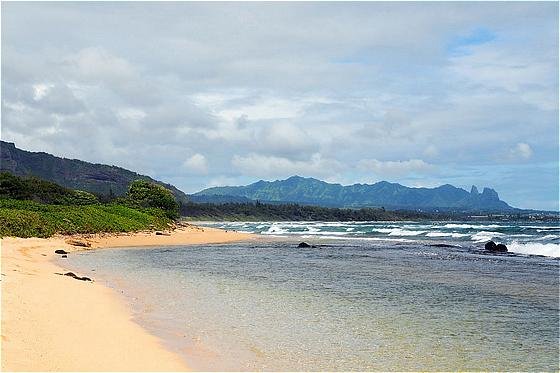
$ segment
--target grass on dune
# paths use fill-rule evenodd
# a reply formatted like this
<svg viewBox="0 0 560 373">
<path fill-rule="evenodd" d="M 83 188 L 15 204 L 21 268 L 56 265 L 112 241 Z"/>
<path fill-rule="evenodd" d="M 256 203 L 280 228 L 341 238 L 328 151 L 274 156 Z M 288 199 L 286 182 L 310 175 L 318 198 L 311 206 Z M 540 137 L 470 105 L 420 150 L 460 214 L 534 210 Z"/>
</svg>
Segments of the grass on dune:
<svg viewBox="0 0 560 373">
<path fill-rule="evenodd" d="M 171 221 L 163 211 L 155 208 L 139 210 L 117 204 L 63 205 L 53 205 L 43 204 L 27 200 L 0 199 L 0 237 L 12 236 L 21 237 L 48 237 L 57 233 L 64 234 L 110 232 L 125 232 L 142 230 L 151 228 L 164 229 Z"/>
</svg>

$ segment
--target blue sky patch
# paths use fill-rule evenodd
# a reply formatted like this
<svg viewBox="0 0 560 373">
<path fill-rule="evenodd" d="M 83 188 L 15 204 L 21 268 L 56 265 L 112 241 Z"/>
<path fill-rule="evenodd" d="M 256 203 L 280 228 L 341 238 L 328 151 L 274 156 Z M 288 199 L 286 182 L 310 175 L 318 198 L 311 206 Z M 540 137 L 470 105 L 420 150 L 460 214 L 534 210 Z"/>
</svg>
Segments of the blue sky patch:
<svg viewBox="0 0 560 373">
<path fill-rule="evenodd" d="M 496 39 L 496 34 L 492 31 L 486 28 L 477 28 L 468 34 L 459 36 L 454 38 L 447 46 L 447 50 L 450 54 L 455 55 L 465 55 L 469 53 L 469 47 L 483 44 L 491 42 Z"/>
</svg>

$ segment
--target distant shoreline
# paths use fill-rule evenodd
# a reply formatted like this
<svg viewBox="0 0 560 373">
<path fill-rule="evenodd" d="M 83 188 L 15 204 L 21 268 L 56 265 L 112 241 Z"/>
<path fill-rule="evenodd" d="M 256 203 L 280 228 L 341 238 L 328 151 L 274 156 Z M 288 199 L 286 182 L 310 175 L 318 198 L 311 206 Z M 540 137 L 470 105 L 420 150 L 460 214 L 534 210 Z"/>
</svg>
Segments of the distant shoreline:
<svg viewBox="0 0 560 373">
<path fill-rule="evenodd" d="M 112 290 L 97 282 L 79 281 L 69 276 L 57 275 L 67 272 L 62 268 L 54 264 L 55 250 L 63 250 L 69 253 L 69 262 L 74 251 L 106 248 L 216 243 L 223 243 L 251 239 L 254 235 L 190 226 L 169 232 L 144 232 L 124 234 L 99 234 L 93 235 L 57 236 L 49 238 L 18 238 L 6 237 L 1 239 L 2 271 L 2 371 L 184 371 L 189 369 L 182 358 L 164 348 L 160 340 L 132 321 L 132 313 Z M 76 240 L 91 246 L 85 247 L 71 245 L 69 240 Z M 78 278 L 87 275 L 77 272 Z"/>
</svg>

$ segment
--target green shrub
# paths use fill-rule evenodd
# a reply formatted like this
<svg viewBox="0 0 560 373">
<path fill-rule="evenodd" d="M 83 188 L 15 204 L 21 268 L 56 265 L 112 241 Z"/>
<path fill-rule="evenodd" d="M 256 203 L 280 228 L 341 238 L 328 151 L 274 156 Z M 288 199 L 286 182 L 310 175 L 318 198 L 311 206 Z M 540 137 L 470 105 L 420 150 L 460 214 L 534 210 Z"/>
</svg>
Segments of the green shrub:
<svg viewBox="0 0 560 373">
<path fill-rule="evenodd" d="M 109 204 L 105 205 L 95 204 L 79 206 L 57 205 L 50 205 L 29 201 L 9 199 L 0 199 L 0 237 L 10 236 L 25 237 L 49 237 L 56 233 L 64 234 L 110 232 L 126 232 L 150 229 L 165 229 L 171 221 L 160 209 L 149 209 L 137 210 L 126 206 L 115 204 Z"/>
<path fill-rule="evenodd" d="M 174 219 L 179 216 L 179 206 L 174 197 L 171 191 L 160 185 L 142 180 L 136 180 L 130 184 L 126 198 L 130 206 L 146 208 L 155 208 L 162 209 L 169 218 Z"/>
<path fill-rule="evenodd" d="M 98 199 L 92 194 L 88 192 L 69 189 L 52 182 L 47 181 L 34 177 L 25 178 L 16 176 L 3 171 L 0 175 L 0 198 L 7 198 L 23 200 L 32 200 L 38 202 L 50 204 L 71 205 L 84 205 L 97 203 Z"/>
</svg>

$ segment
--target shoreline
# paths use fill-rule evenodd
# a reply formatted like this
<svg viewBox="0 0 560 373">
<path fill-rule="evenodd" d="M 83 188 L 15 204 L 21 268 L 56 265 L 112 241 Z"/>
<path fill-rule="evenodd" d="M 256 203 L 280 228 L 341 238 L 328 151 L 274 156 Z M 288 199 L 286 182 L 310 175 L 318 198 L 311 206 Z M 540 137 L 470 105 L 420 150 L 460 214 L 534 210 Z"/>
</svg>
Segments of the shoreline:
<svg viewBox="0 0 560 373">
<path fill-rule="evenodd" d="M 97 282 L 79 281 L 73 278 L 55 274 L 67 271 L 53 262 L 56 257 L 54 250 L 62 249 L 69 253 L 105 248 L 224 243 L 252 239 L 255 235 L 189 225 L 158 235 L 154 232 L 60 236 L 48 238 L 4 238 L 0 239 L 2 263 L 1 267 L 2 309 L 1 332 L 1 371 L 190 371 L 182 357 L 166 348 L 161 340 L 147 331 L 134 321 L 132 311 L 114 290 Z M 85 243 L 90 247 L 70 245 L 70 239 Z"/>
</svg>

